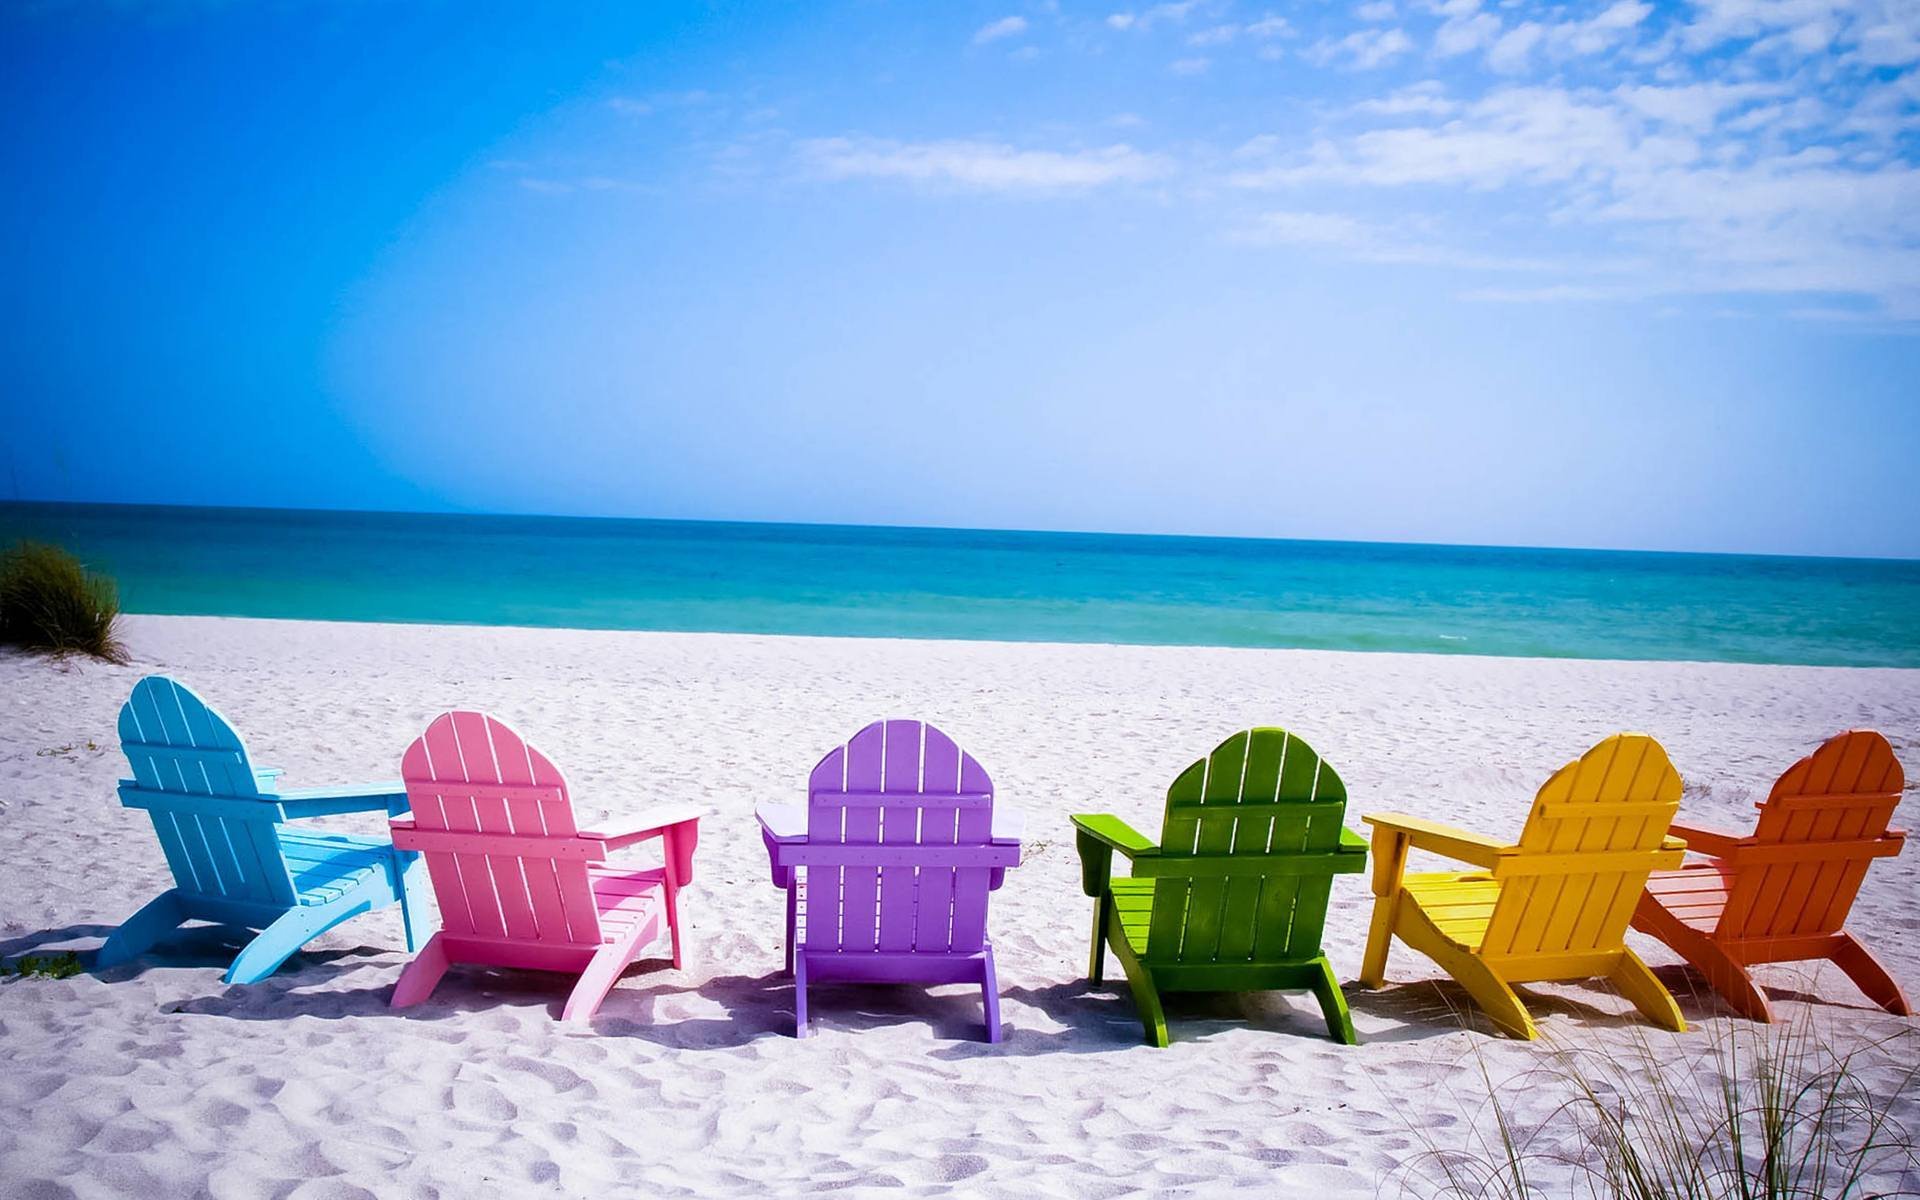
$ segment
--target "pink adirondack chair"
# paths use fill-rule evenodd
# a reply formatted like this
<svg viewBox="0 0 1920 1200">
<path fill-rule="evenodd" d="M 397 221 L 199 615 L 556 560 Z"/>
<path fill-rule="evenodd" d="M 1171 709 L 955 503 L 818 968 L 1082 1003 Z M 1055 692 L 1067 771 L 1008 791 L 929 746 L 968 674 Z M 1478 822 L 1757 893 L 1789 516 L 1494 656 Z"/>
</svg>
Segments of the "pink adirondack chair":
<svg viewBox="0 0 1920 1200">
<path fill-rule="evenodd" d="M 579 973 L 561 1020 L 589 1020 L 624 968 L 665 929 L 671 936 L 673 965 L 682 966 L 683 947 L 677 905 L 679 892 L 691 880 L 698 814 L 688 809 L 660 810 L 632 832 L 613 834 L 577 830 L 565 778 L 549 759 L 502 722 L 479 712 L 457 711 L 441 714 L 403 755 L 402 774 L 414 817 L 391 821 L 394 845 L 424 853 L 443 925 L 403 972 L 390 1002 L 397 1009 L 425 1001 L 453 962 Z M 656 837 L 663 842 L 664 866 L 639 871 L 606 863 L 609 853 Z"/>
<path fill-rule="evenodd" d="M 823 758 L 811 773 L 807 806 L 762 805 L 758 811 L 776 885 L 786 890 L 787 968 L 796 976 L 796 1036 L 808 1036 L 807 989 L 810 981 L 966 982 L 981 985 L 989 1041 L 1000 1040 L 1001 1026 L 992 947 L 986 936 L 988 894 L 1020 860 L 1019 815 L 995 810 L 992 782 L 977 761 L 936 728 L 909 719 L 873 723 Z"/>
</svg>

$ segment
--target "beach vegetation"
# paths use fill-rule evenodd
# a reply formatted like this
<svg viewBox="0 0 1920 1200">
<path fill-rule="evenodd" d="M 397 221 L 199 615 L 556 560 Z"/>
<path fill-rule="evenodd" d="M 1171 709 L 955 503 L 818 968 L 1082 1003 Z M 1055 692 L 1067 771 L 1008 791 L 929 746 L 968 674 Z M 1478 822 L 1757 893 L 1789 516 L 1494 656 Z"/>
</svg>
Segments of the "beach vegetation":
<svg viewBox="0 0 1920 1200">
<path fill-rule="evenodd" d="M 1639 1033 L 1627 1046 L 1555 1048 L 1544 1065 L 1498 1082 L 1481 1059 L 1475 1086 L 1483 1089 L 1480 1114 L 1453 1145 L 1441 1146 L 1425 1131 L 1426 1148 L 1407 1173 L 1405 1193 L 1445 1200 L 1535 1200 L 1567 1196 L 1606 1200 L 1856 1200 L 1919 1193 L 1920 1151 L 1904 1122 L 1918 1103 L 1915 1031 L 1909 1028 L 1841 1050 L 1810 1016 L 1784 1027 L 1726 1022 L 1697 1050 Z M 1537 1120 L 1521 1117 L 1515 1097 L 1538 1096 L 1544 1087 L 1562 1099 Z"/>
<path fill-rule="evenodd" d="M 23 541 L 0 555 L 0 643 L 62 656 L 80 654 L 117 664 L 126 664 L 130 657 L 117 632 L 119 609 L 117 587 L 110 577 L 88 569 L 66 549 L 43 543 Z"/>
<path fill-rule="evenodd" d="M 10 975 L 20 978 L 33 978 L 64 979 L 79 974 L 83 969 L 78 953 L 69 951 L 54 955 L 26 956 L 10 964 L 0 963 L 0 976 Z"/>
</svg>

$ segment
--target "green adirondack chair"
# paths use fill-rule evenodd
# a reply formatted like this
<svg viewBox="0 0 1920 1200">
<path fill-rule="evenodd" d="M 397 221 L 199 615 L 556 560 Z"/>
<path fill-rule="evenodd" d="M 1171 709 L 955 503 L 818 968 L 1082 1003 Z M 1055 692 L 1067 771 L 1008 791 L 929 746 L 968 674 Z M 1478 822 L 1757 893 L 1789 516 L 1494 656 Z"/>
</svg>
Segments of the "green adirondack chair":
<svg viewBox="0 0 1920 1200">
<path fill-rule="evenodd" d="M 1342 826 L 1347 796 L 1340 778 L 1305 742 L 1276 727 L 1237 732 L 1182 773 L 1168 790 L 1162 838 L 1157 846 L 1113 815 L 1074 815 L 1085 893 L 1096 900 L 1089 979 L 1101 983 L 1106 948 L 1110 946 L 1125 971 L 1151 1045 L 1165 1047 L 1169 1036 L 1159 993 L 1175 991 L 1238 991 L 1311 988 L 1321 1005 L 1332 1038 L 1348 1045 L 1356 1041 L 1347 1005 L 1320 944 L 1334 875 L 1361 872 L 1366 864 L 1366 841 Z M 1112 854 L 1117 850 L 1131 861 L 1131 878 L 1112 876 Z"/>
</svg>

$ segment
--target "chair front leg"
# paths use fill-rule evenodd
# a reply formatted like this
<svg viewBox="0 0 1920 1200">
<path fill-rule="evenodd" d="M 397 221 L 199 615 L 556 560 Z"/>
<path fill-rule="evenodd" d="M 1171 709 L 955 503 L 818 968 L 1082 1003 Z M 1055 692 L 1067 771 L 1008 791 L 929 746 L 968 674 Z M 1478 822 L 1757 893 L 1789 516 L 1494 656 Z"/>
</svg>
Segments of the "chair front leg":
<svg viewBox="0 0 1920 1200">
<path fill-rule="evenodd" d="M 798 885 L 796 881 L 789 883 L 786 890 L 785 971 L 791 977 L 795 970 L 795 951 L 797 932 L 797 907 Z"/>
<path fill-rule="evenodd" d="M 1366 987 L 1380 987 L 1385 981 L 1385 969 L 1397 914 L 1402 880 L 1411 839 L 1403 832 L 1385 827 L 1376 827 L 1373 839 L 1374 868 L 1372 886 L 1376 899 L 1359 981 Z"/>
<path fill-rule="evenodd" d="M 1113 903 L 1110 892 L 1096 898 L 1092 930 L 1092 943 L 1088 978 L 1092 984 L 1102 983 L 1106 953 L 1105 938 Z"/>
</svg>

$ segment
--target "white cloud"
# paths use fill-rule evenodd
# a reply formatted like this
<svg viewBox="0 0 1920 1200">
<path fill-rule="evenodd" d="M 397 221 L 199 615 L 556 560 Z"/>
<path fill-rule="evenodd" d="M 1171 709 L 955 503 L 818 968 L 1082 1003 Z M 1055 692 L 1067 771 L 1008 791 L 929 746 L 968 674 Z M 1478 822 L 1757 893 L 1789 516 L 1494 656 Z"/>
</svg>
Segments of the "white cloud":
<svg viewBox="0 0 1920 1200">
<path fill-rule="evenodd" d="M 1528 68 L 1533 49 L 1545 38 L 1546 28 L 1534 22 L 1524 22 L 1501 34 L 1487 51 L 1486 60 L 1490 68 L 1504 74 L 1516 74 Z"/>
<path fill-rule="evenodd" d="M 1578 280 L 1491 298 L 1616 298 L 1676 293 L 1821 294 L 1863 298 L 1880 316 L 1920 321 L 1920 167 L 1905 160 L 1896 147 L 1920 124 L 1914 94 L 1875 84 L 1852 110 L 1792 91 L 1785 80 L 1629 85 L 1607 90 L 1508 85 L 1461 104 L 1430 83 L 1351 106 L 1345 119 L 1371 125 L 1280 154 L 1281 140 L 1253 144 L 1229 180 L 1246 188 L 1299 189 L 1334 187 L 1373 189 L 1457 189 L 1466 194 L 1526 188 L 1519 212 L 1535 211 L 1565 236 L 1628 248 L 1651 264 L 1640 279 L 1595 285 Z M 1263 230 L 1268 241 L 1335 243 L 1377 262 L 1406 247 L 1335 223 L 1282 217 Z"/>
<path fill-rule="evenodd" d="M 1184 0 L 1184 2 L 1162 3 L 1138 12 L 1117 12 L 1108 16 L 1105 21 L 1108 26 L 1117 30 L 1146 30 L 1158 24 L 1175 24 L 1184 22 L 1193 10 L 1199 6 L 1199 0 Z"/>
<path fill-rule="evenodd" d="M 1749 43 L 1750 55 L 1801 58 L 1832 55 L 1837 49 L 1864 66 L 1904 66 L 1920 62 L 1920 6 L 1909 0 L 1694 0 L 1695 16 L 1681 30 L 1681 42 L 1688 50 L 1701 51 L 1735 43 Z"/>
<path fill-rule="evenodd" d="M 993 192 L 1041 193 L 1083 190 L 1114 184 L 1148 181 L 1165 175 L 1170 166 L 1157 156 L 1142 153 L 1125 144 L 1080 151 L 1025 150 L 999 143 L 961 140 L 906 142 L 861 138 L 828 138 L 805 141 L 798 146 L 803 159 L 816 173 L 831 179 L 878 178 Z"/>
<path fill-rule="evenodd" d="M 1638 0 L 1619 0 L 1588 21 L 1563 23 L 1553 27 L 1553 37 L 1575 55 L 1593 54 L 1609 48 L 1624 39 L 1654 11 L 1651 6 Z"/>
<path fill-rule="evenodd" d="M 993 21 L 977 30 L 972 39 L 974 45 L 981 45 L 1005 38 L 1019 36 L 1028 29 L 1028 22 L 1024 17 L 1013 15 Z"/>
<path fill-rule="evenodd" d="M 1308 58 L 1321 63 L 1343 61 L 1358 69 L 1374 68 L 1412 49 L 1414 44 L 1405 31 L 1397 27 L 1384 29 L 1364 29 L 1353 32 L 1340 39 L 1324 39 L 1308 51 Z"/>
<path fill-rule="evenodd" d="M 1471 253 L 1403 229 L 1366 222 L 1344 213 L 1280 210 L 1265 212 L 1233 232 L 1233 239 L 1244 244 L 1329 250 L 1351 260 L 1378 264 L 1427 266 L 1482 271 L 1514 271 L 1537 272 L 1564 269 L 1565 263 L 1552 260 Z"/>
<path fill-rule="evenodd" d="M 1444 87 L 1438 81 L 1426 81 L 1378 97 L 1358 102 L 1353 107 L 1356 112 L 1383 116 L 1428 115 L 1443 115 L 1456 111 L 1460 104 L 1446 96 Z"/>
<path fill-rule="evenodd" d="M 1311 63 L 1359 70 L 1393 68 L 1371 95 L 1358 80 L 1337 85 L 1361 93 L 1338 108 L 1282 109 L 1274 125 L 1224 129 L 1230 152 L 1189 150 L 1184 159 L 1125 144 L 1062 150 L 1029 149 L 993 140 L 823 139 L 799 144 L 803 163 L 820 177 L 888 179 L 930 188 L 1035 195 L 1073 193 L 1179 177 L 1180 186 L 1154 196 L 1213 209 L 1236 240 L 1378 263 L 1543 274 L 1533 287 L 1479 289 L 1474 299 L 1607 299 L 1728 293 L 1794 296 L 1808 312 L 1850 311 L 1920 321 L 1920 0 L 1695 0 L 1671 13 L 1641 0 L 1583 0 L 1559 7 L 1526 0 L 1372 0 L 1301 52 Z M 1198 76 L 1223 55 L 1275 55 L 1294 28 L 1280 15 L 1226 22 L 1224 4 L 1178 3 L 1115 11 L 1108 24 L 1136 32 L 1163 26 L 1171 73 Z M 1226 215 L 1253 190 L 1277 192 L 1287 199 L 1255 217 Z M 1301 133 L 1293 117 L 1319 113 L 1320 127 Z M 523 187 L 548 188 L 555 180 L 533 171 Z M 1449 76 L 1420 81 L 1422 63 Z M 1488 72 L 1458 70 L 1465 55 Z M 1382 224 L 1357 214 L 1396 213 Z M 1136 116 L 1114 122 L 1147 129 Z"/>
<path fill-rule="evenodd" d="M 1669 87 L 1620 85 L 1613 93 L 1629 108 L 1647 118 L 1701 133 L 1713 129 L 1727 112 L 1744 107 L 1755 100 L 1778 95 L 1783 91 L 1781 85 L 1765 83 L 1696 83 Z"/>
<path fill-rule="evenodd" d="M 1436 57 L 1446 58 L 1468 53 L 1490 45 L 1498 39 L 1503 27 L 1499 17 L 1473 9 L 1448 16 L 1436 33 L 1433 48 Z"/>
</svg>

